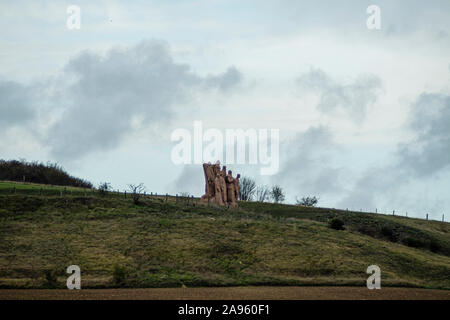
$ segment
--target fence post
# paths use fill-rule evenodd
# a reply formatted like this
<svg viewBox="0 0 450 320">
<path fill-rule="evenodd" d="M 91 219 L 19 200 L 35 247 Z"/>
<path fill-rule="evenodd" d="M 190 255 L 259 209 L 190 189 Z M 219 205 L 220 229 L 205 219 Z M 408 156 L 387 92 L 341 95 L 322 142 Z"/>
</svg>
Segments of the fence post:
<svg viewBox="0 0 450 320">
<path fill-rule="evenodd" d="M 444 213 L 442 216 L 442 222 L 446 221 L 444 219 Z"/>
<path fill-rule="evenodd" d="M 395 211 L 394 209 L 392 214 L 395 215 Z"/>
<path fill-rule="evenodd" d="M 377 211 L 377 209 L 376 207 L 375 213 L 379 213 Z"/>
<path fill-rule="evenodd" d="M 176 203 L 178 203 L 178 194 L 176 194 Z"/>
<path fill-rule="evenodd" d="M 124 199 L 126 199 L 126 198 L 127 193 L 125 189 L 124 191 Z"/>
<path fill-rule="evenodd" d="M 408 217 L 408 212 L 406 212 L 406 217 Z"/>
<path fill-rule="evenodd" d="M 194 206 L 194 196 L 192 195 L 191 194 L 192 206 Z"/>
<path fill-rule="evenodd" d="M 165 202 L 169 201 L 168 200 L 168 194 L 166 192 Z"/>
<path fill-rule="evenodd" d="M 428 220 L 428 212 L 426 215 L 426 220 Z"/>
</svg>

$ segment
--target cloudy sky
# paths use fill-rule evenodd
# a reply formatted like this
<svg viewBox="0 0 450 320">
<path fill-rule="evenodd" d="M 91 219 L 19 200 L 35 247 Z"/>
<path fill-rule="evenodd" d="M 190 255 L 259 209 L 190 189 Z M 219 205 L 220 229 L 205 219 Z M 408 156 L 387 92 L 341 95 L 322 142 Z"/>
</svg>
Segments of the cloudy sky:
<svg viewBox="0 0 450 320">
<path fill-rule="evenodd" d="M 148 192 L 169 193 L 189 192 L 200 196 L 204 190 L 202 168 L 198 165 L 177 165 L 172 162 L 171 152 L 175 144 L 170 138 L 174 129 L 183 128 L 192 131 L 194 120 L 202 121 L 204 129 L 280 129 L 279 172 L 270 176 L 261 176 L 258 165 L 228 165 L 233 171 L 252 177 L 260 184 L 281 185 L 285 190 L 287 203 L 294 203 L 297 196 L 317 195 L 321 206 L 387 212 L 423 217 L 428 213 L 434 220 L 450 214 L 450 4 L 449 0 L 421 1 L 331 1 L 270 0 L 122 1 L 18 1 L 0 2 L 0 158 L 59 162 L 70 173 L 96 183 L 107 181 L 116 189 L 125 189 L 128 183 L 145 183 Z M 369 30 L 366 25 L 368 5 L 377 5 L 381 10 L 381 30 Z M 78 5 L 81 10 L 81 29 L 68 30 L 68 5 Z"/>
</svg>

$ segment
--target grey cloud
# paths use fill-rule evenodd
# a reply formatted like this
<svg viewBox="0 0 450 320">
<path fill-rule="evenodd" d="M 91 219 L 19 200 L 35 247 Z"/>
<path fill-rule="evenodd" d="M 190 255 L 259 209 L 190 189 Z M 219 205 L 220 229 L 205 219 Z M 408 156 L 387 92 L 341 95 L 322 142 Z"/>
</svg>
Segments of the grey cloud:
<svg viewBox="0 0 450 320">
<path fill-rule="evenodd" d="M 376 167 L 366 170 L 357 180 L 350 193 L 346 196 L 338 203 L 338 207 L 343 208 L 364 208 L 365 210 L 370 209 L 374 210 L 379 204 L 380 197 L 382 197 L 387 194 L 392 195 L 393 190 L 398 188 L 400 182 L 406 182 L 408 178 L 404 171 L 398 170 L 393 166 L 387 166 L 383 167 Z"/>
<path fill-rule="evenodd" d="M 203 169 L 201 165 L 185 165 L 182 170 L 178 177 L 168 186 L 169 190 L 174 194 L 184 192 L 197 196 L 201 196 L 204 192 L 204 178 Z"/>
<path fill-rule="evenodd" d="M 424 181 L 428 178 L 432 178 L 436 174 L 448 169 L 450 164 L 450 96 L 441 94 L 425 93 L 420 95 L 412 107 L 410 119 L 406 126 L 416 134 L 416 138 L 409 142 L 399 144 L 395 153 L 396 159 L 392 164 L 369 169 L 357 180 L 350 194 L 339 203 L 340 207 L 351 206 L 360 206 L 364 208 L 375 208 L 379 199 L 388 200 L 391 205 L 398 202 L 402 188 L 408 186 L 415 181 Z M 418 205 L 430 207 L 442 206 L 442 201 L 437 198 L 438 203 L 419 203 Z"/>
<path fill-rule="evenodd" d="M 291 21 L 292 28 L 301 27 L 302 29 L 315 27 L 326 28 L 334 30 L 359 31 L 364 31 L 373 32 L 366 29 L 366 22 L 368 15 L 366 12 L 367 7 L 372 4 L 379 6 L 381 10 L 381 30 L 387 35 L 400 35 L 409 34 L 419 30 L 431 31 L 431 35 L 440 29 L 449 30 L 450 24 L 448 17 L 448 13 L 450 9 L 450 2 L 447 0 L 438 0 L 425 2 L 421 0 L 399 0 L 395 1 L 387 0 L 378 0 L 372 3 L 363 1 L 355 0 L 336 1 L 334 0 L 323 0 L 319 3 L 314 1 L 278 0 L 275 4 L 271 3 L 264 5 L 270 10 L 279 12 L 278 17 L 283 17 L 284 20 Z"/>
<path fill-rule="evenodd" d="M 320 100 L 317 106 L 318 110 L 326 114 L 330 113 L 338 109 L 345 110 L 350 117 L 355 121 L 360 121 L 364 119 L 368 108 L 376 102 L 378 93 L 381 88 L 381 82 L 380 78 L 374 75 L 360 75 L 353 83 L 347 84 L 339 84 L 334 81 L 323 71 L 319 69 L 311 69 L 308 73 L 301 75 L 297 80 L 298 85 L 303 92 L 311 91 L 318 94 Z"/>
<path fill-rule="evenodd" d="M 190 71 L 189 65 L 173 62 L 168 45 L 164 42 L 154 40 L 142 42 L 134 47 L 110 50 L 105 56 L 101 56 L 85 52 L 69 62 L 65 69 L 67 78 L 73 77 L 77 80 L 65 91 L 66 99 L 69 103 L 62 118 L 51 130 L 49 144 L 56 159 L 69 159 L 81 156 L 97 150 L 107 150 L 118 146 L 126 134 L 133 131 L 132 120 L 137 117 L 146 125 L 167 123 L 175 114 L 175 107 L 189 99 L 188 89 L 201 89 L 207 83 L 209 87 L 217 87 L 221 89 L 230 89 L 234 83 L 240 81 L 240 73 L 235 68 L 231 68 L 221 76 L 203 78 Z"/>
<path fill-rule="evenodd" d="M 398 167 L 411 169 L 417 176 L 431 175 L 443 169 L 447 168 L 450 164 L 450 96 L 441 94 L 423 93 L 412 106 L 412 115 L 408 127 L 417 133 L 417 138 L 410 142 L 399 145 L 398 155 L 400 159 Z"/>
<path fill-rule="evenodd" d="M 6 81 L 0 81 L 0 130 L 3 129 L 18 125 L 25 125 L 36 116 L 36 111 L 33 107 L 34 95 L 32 88 L 14 82 Z"/>
<path fill-rule="evenodd" d="M 339 180 L 341 172 L 340 168 L 333 167 L 330 160 L 333 152 L 337 150 L 333 137 L 328 128 L 322 126 L 320 127 L 313 127 L 301 133 L 298 133 L 292 140 L 284 142 L 281 146 L 280 155 L 280 170 L 278 174 L 273 177 L 274 183 L 279 183 L 300 194 L 305 195 L 314 194 L 312 195 L 320 196 L 324 194 L 336 192 L 340 190 Z"/>
<path fill-rule="evenodd" d="M 205 84 L 209 87 L 218 87 L 220 90 L 227 91 L 239 84 L 242 80 L 243 77 L 241 72 L 234 67 L 229 67 L 226 72 L 220 75 L 216 76 L 210 76 L 205 79 Z"/>
</svg>

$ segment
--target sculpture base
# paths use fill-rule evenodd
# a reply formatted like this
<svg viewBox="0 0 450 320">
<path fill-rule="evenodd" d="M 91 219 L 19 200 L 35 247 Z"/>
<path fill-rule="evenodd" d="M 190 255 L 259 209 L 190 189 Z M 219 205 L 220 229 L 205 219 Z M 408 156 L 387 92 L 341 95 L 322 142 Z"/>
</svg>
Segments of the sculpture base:
<svg viewBox="0 0 450 320">
<path fill-rule="evenodd" d="M 237 208 L 238 206 L 239 205 L 235 202 L 229 202 L 225 203 L 222 201 L 216 201 L 218 200 L 214 197 L 209 197 L 209 201 L 208 202 L 208 197 L 207 195 L 203 195 L 200 199 L 200 203 L 202 204 L 211 205 L 216 205 L 225 206 L 233 208 Z"/>
</svg>

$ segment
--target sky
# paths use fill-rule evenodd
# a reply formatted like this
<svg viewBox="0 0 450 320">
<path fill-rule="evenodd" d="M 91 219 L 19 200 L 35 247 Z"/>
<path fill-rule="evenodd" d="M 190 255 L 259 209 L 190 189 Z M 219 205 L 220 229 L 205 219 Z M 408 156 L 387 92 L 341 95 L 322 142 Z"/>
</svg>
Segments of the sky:
<svg viewBox="0 0 450 320">
<path fill-rule="evenodd" d="M 110 182 L 114 189 L 125 190 L 128 184 L 144 183 L 148 192 L 173 194 L 187 192 L 200 197 L 204 191 L 204 179 L 201 164 L 175 164 L 171 155 L 176 143 L 170 138 L 177 128 L 194 133 L 194 121 L 201 121 L 204 130 L 212 129 L 224 133 L 230 129 L 279 130 L 279 170 L 271 175 L 261 175 L 261 164 L 226 164 L 234 173 L 253 178 L 260 185 L 280 185 L 286 193 L 286 204 L 308 195 L 320 197 L 319 206 L 395 214 L 440 220 L 445 213 L 447 222 L 450 214 L 450 1 L 378 1 L 210 0 L 182 1 L 18 1 L 0 2 L 0 158 L 58 162 L 71 174 L 95 183 Z M 67 8 L 72 5 L 80 7 L 80 29 L 69 29 Z M 380 29 L 369 29 L 366 22 L 372 15 L 366 11 L 371 4 L 380 8 Z"/>
</svg>

